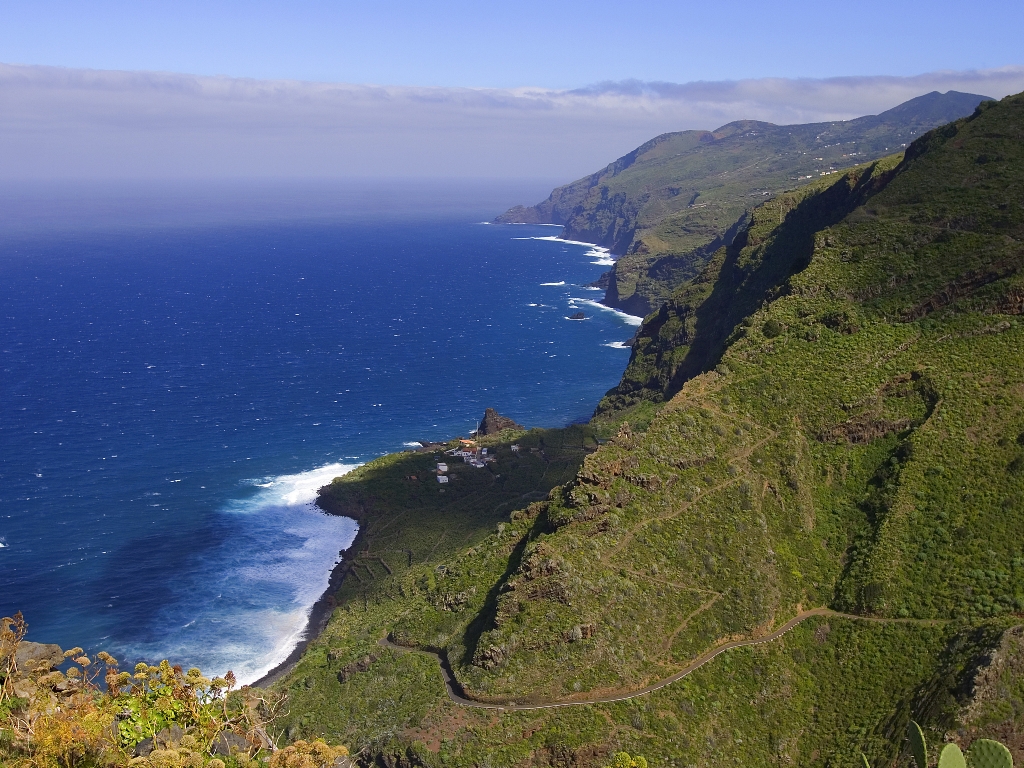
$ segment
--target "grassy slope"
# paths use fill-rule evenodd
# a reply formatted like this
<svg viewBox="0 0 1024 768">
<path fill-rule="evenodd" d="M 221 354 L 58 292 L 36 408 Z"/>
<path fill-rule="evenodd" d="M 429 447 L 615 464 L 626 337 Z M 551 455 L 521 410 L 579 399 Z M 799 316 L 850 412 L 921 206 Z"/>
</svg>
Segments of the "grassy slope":
<svg viewBox="0 0 1024 768">
<path fill-rule="evenodd" d="M 837 222 L 886 181 L 899 160 L 898 156 L 848 171 L 839 181 L 822 179 L 799 190 L 785 193 L 753 210 L 748 227 L 728 246 L 718 249 L 696 277 L 682 286 L 637 332 L 630 360 L 619 385 L 611 391 L 598 406 L 598 413 L 620 411 L 644 401 L 661 402 L 675 394 L 686 380 L 716 365 L 734 328 L 777 292 L 792 274 L 807 266 L 814 248 L 814 237 L 819 230 Z"/>
<path fill-rule="evenodd" d="M 749 317 L 693 323 L 689 348 L 707 349 L 702 366 L 658 412 L 641 401 L 644 432 L 623 426 L 615 438 L 585 459 L 575 478 L 443 563 L 414 563 L 362 605 L 349 599 L 288 681 L 295 733 L 324 733 L 417 763 L 436 765 L 595 764 L 611 748 L 645 753 L 655 765 L 744 764 L 852 765 L 856 748 L 884 764 L 895 757 L 901 727 L 912 714 L 937 732 L 951 727 L 966 669 L 1024 606 L 1024 283 L 1019 273 L 1024 259 L 1024 97 L 1013 97 L 919 140 L 895 170 L 882 163 L 758 212 L 742 246 L 719 253 L 723 265 L 697 290 L 707 303 L 719 292 Z M 758 636 L 807 606 L 822 605 L 910 622 L 879 624 L 833 618 L 811 620 L 771 645 L 731 651 L 677 684 L 630 702 L 506 714 L 464 709 L 447 701 L 432 658 L 381 649 L 375 641 L 388 632 L 402 644 L 444 649 L 468 694 L 497 700 L 548 701 L 594 692 L 634 689 L 668 674 L 726 636 Z M 991 715 L 984 727 L 1005 729 L 1021 712 Z M 337 679 L 338 670 L 369 654 L 368 669 Z"/>
<path fill-rule="evenodd" d="M 566 238 L 595 242 L 625 255 L 612 270 L 607 302 L 644 316 L 669 296 L 674 288 L 695 275 L 709 255 L 738 230 L 745 213 L 767 197 L 831 170 L 845 168 L 895 152 L 929 129 L 970 113 L 981 98 L 953 92 L 944 96 L 936 93 L 918 98 L 882 114 L 849 121 L 786 126 L 750 121 L 733 122 L 713 132 L 690 131 L 661 135 L 597 173 L 554 191 L 548 200 L 530 209 L 515 208 L 498 221 L 541 221 L 566 224 Z"/>
<path fill-rule="evenodd" d="M 408 569 L 423 563 L 437 563 L 475 543 L 499 523 L 508 519 L 509 513 L 535 499 L 545 497 L 550 489 L 571 480 L 587 453 L 597 449 L 596 429 L 578 424 L 565 429 L 510 432 L 480 440 L 498 460 L 480 470 L 444 454 L 443 450 L 390 454 L 362 466 L 322 489 L 317 504 L 326 510 L 358 519 L 360 526 L 358 538 L 345 557 L 351 576 L 345 579 L 336 598 L 342 603 L 367 601 L 390 591 Z M 447 462 L 450 482 L 443 486 L 436 481 L 436 462 Z M 510 447 L 513 441 L 520 443 L 522 451 L 514 455 Z"/>
</svg>

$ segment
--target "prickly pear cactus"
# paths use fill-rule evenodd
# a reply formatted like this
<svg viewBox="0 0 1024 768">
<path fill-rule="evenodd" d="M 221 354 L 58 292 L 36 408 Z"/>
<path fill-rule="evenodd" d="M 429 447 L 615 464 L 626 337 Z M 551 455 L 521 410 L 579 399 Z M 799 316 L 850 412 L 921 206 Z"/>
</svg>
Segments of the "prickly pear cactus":
<svg viewBox="0 0 1024 768">
<path fill-rule="evenodd" d="M 971 745 L 969 756 L 971 768 L 1012 768 L 1013 764 L 1012 755 L 1004 745 L 996 741 L 985 739 L 978 739 Z"/>
<path fill-rule="evenodd" d="M 938 768 L 966 768 L 966 762 L 963 754 L 958 745 L 950 743 L 944 746 L 940 754 L 938 762 Z"/>
<path fill-rule="evenodd" d="M 927 761 L 927 747 L 924 735 L 920 726 L 915 721 L 911 720 L 908 726 L 908 735 L 911 752 L 916 762 L 917 768 L 928 768 Z"/>
</svg>

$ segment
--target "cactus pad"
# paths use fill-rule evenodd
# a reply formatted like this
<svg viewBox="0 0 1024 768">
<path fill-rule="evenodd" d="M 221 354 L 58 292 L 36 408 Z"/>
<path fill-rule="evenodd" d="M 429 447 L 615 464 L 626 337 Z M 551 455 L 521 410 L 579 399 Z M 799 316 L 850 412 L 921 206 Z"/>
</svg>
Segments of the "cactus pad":
<svg viewBox="0 0 1024 768">
<path fill-rule="evenodd" d="M 940 754 L 938 762 L 938 768 L 966 768 L 966 762 L 963 754 L 958 745 L 950 743 L 944 746 Z"/>
<path fill-rule="evenodd" d="M 908 726 L 908 736 L 910 744 L 910 749 L 918 768 L 928 768 L 927 761 L 927 748 L 924 735 L 920 727 L 915 721 L 911 720 Z"/>
<path fill-rule="evenodd" d="M 973 743 L 969 752 L 970 764 L 972 768 L 1012 768 L 1013 764 L 1011 753 L 1004 745 L 996 741 L 985 739 L 979 739 Z"/>
</svg>

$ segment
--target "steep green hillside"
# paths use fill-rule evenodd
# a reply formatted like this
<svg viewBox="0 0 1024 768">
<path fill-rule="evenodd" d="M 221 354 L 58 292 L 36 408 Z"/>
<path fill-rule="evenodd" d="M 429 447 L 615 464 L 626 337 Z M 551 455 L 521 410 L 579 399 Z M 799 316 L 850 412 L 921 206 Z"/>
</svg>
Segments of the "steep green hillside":
<svg viewBox="0 0 1024 768">
<path fill-rule="evenodd" d="M 908 147 L 905 156 L 870 164 L 764 204 L 732 246 L 719 249 L 701 276 L 681 287 L 667 311 L 647 319 L 626 376 L 589 428 L 617 434 L 584 457 L 574 476 L 449 556 L 418 559 L 359 601 L 345 596 L 331 623 L 286 681 L 291 735 L 325 735 L 360 747 L 386 765 L 601 765 L 611 750 L 643 754 L 655 765 L 853 765 L 860 749 L 877 765 L 893 765 L 909 717 L 927 725 L 932 737 L 1024 733 L 1019 632 L 1005 633 L 1024 613 L 1024 164 L 1024 95 L 981 105 L 972 117 L 931 132 Z M 709 651 L 729 642 L 736 646 L 689 672 Z M 439 660 L 452 678 L 451 697 L 444 687 Z"/>
<path fill-rule="evenodd" d="M 345 555 L 347 575 L 335 597 L 341 603 L 372 600 L 415 564 L 439 562 L 481 539 L 500 522 L 507 520 L 510 512 L 548 494 L 549 490 L 572 479 L 587 454 L 597 449 L 596 429 L 581 424 L 564 429 L 513 431 L 480 440 L 495 461 L 480 469 L 448 456 L 444 451 L 459 447 L 458 441 L 428 450 L 386 455 L 366 464 L 321 489 L 317 504 L 324 510 L 358 519 L 360 527 L 357 539 Z M 437 462 L 446 462 L 448 484 L 437 483 Z M 520 451 L 513 453 L 510 446 L 515 439 Z"/>
<path fill-rule="evenodd" d="M 737 325 L 757 310 L 764 302 L 776 297 L 788 278 L 808 265 L 815 247 L 815 237 L 822 228 L 835 224 L 888 180 L 903 155 L 898 155 L 847 171 L 837 183 L 834 178 L 818 180 L 796 191 L 784 193 L 751 211 L 749 225 L 727 246 L 718 249 L 695 278 L 683 284 L 637 331 L 630 360 L 619 385 L 609 392 L 597 408 L 599 414 L 621 411 L 646 401 L 659 403 L 670 398 L 688 379 L 715 367 Z M 834 325 L 842 322 L 839 317 L 828 320 Z"/>
<path fill-rule="evenodd" d="M 555 190 L 547 200 L 531 208 L 515 207 L 496 219 L 500 222 L 564 223 L 566 238 L 597 243 L 623 256 L 606 278 L 606 303 L 643 316 L 655 309 L 685 280 L 693 277 L 712 253 L 744 227 L 746 213 L 767 197 L 840 170 L 899 151 L 923 132 L 968 114 L 986 97 L 952 92 L 921 96 L 880 114 L 843 122 L 782 126 L 753 121 L 733 122 L 714 131 L 688 131 L 661 135 L 594 174 Z"/>
</svg>

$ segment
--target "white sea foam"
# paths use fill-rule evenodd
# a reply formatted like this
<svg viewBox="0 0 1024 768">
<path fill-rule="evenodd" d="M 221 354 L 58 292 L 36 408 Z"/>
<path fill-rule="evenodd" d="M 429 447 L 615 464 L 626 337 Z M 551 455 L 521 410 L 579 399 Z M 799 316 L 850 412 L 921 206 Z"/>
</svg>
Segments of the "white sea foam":
<svg viewBox="0 0 1024 768">
<path fill-rule="evenodd" d="M 512 239 L 519 240 L 534 240 L 554 242 L 563 244 L 585 246 L 589 249 L 584 253 L 584 257 L 594 259 L 590 262 L 595 265 L 606 266 L 610 266 L 615 264 L 615 260 L 609 249 L 589 243 L 581 241 L 566 240 L 556 236 L 536 236 L 532 237 L 518 237 Z"/>
<path fill-rule="evenodd" d="M 617 342 L 612 342 L 603 344 L 602 346 L 617 349 L 631 349 L 630 345 L 624 342 Z"/>
<path fill-rule="evenodd" d="M 403 444 L 404 447 L 417 448 L 422 448 L 423 444 L 418 441 L 411 441 L 405 442 Z"/>
<path fill-rule="evenodd" d="M 544 286 L 563 286 L 566 284 L 565 281 L 561 281 L 557 282 L 548 282 L 542 283 L 539 285 Z"/>
<path fill-rule="evenodd" d="M 173 586 L 184 594 L 168 610 L 174 613 L 158 617 L 160 626 L 181 628 L 164 634 L 156 641 L 133 645 L 123 651 L 127 656 L 152 660 L 171 658 L 200 667 L 206 674 L 217 675 L 233 669 L 241 685 L 252 683 L 284 661 L 301 640 L 313 605 L 328 587 L 330 574 L 342 551 L 350 546 L 359 528 L 353 519 L 325 514 L 314 506 L 318 489 L 359 465 L 335 463 L 305 472 L 255 480 L 248 486 L 256 492 L 229 501 L 222 509 L 222 523 L 233 533 L 223 543 L 205 552 L 190 581 Z"/>
<path fill-rule="evenodd" d="M 569 240 L 556 236 L 534 236 L 532 237 L 518 237 L 512 239 L 521 240 L 535 240 L 553 242 L 564 244 L 586 246 L 595 249 L 599 249 L 603 251 L 607 250 L 588 242 Z"/>
<path fill-rule="evenodd" d="M 603 289 L 593 286 L 583 286 L 582 288 L 583 290 L 594 291 L 602 291 Z"/>
<path fill-rule="evenodd" d="M 260 512 L 270 507 L 298 507 L 311 504 L 315 501 L 319 488 L 330 483 L 334 478 L 348 473 L 358 465 L 352 464 L 333 463 L 307 472 L 280 476 L 253 481 L 254 486 L 265 489 L 252 498 L 243 500 L 233 500 L 227 504 L 227 511 L 249 513 Z"/>
<path fill-rule="evenodd" d="M 641 325 L 643 321 L 643 317 L 634 316 L 617 309 L 606 306 L 590 299 L 578 298 L 574 300 L 588 305 L 596 309 L 612 313 L 619 317 L 625 324 L 635 327 Z"/>
</svg>

